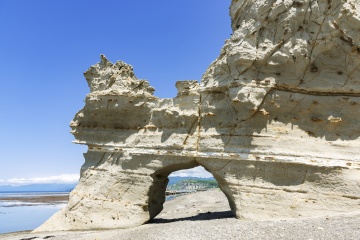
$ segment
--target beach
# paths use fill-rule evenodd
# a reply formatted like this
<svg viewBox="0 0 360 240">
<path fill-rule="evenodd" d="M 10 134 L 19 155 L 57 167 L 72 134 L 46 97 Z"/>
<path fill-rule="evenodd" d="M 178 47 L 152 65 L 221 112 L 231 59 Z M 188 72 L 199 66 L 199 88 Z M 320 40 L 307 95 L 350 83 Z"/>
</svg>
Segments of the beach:
<svg viewBox="0 0 360 240">
<path fill-rule="evenodd" d="M 272 221 L 242 221 L 233 217 L 224 194 L 218 190 L 210 190 L 210 191 L 195 193 L 177 197 L 169 201 L 165 202 L 163 211 L 154 219 L 150 222 L 138 227 L 127 229 L 101 230 L 91 231 L 56 232 L 38 233 L 22 232 L 3 234 L 0 235 L 0 239 L 8 240 L 31 239 L 52 239 L 56 240 L 65 239 L 89 240 L 102 239 L 150 239 L 158 240 L 173 239 L 185 240 L 194 239 L 206 240 L 215 239 L 304 239 L 308 240 L 313 239 L 351 239 L 359 239 L 360 233 L 360 212 L 356 212 L 329 216 L 308 218 L 288 219 Z"/>
</svg>

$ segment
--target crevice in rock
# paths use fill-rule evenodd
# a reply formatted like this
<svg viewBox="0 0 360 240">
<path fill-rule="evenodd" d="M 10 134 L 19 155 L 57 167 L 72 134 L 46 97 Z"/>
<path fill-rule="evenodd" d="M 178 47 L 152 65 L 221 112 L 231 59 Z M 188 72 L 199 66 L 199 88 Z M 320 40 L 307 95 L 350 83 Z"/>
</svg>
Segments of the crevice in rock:
<svg viewBox="0 0 360 240">
<path fill-rule="evenodd" d="M 196 148 L 196 152 L 199 152 L 200 147 L 201 131 L 202 112 L 202 94 L 200 93 L 199 97 L 198 114 L 198 121 L 197 130 L 198 128 L 197 135 Z"/>
</svg>

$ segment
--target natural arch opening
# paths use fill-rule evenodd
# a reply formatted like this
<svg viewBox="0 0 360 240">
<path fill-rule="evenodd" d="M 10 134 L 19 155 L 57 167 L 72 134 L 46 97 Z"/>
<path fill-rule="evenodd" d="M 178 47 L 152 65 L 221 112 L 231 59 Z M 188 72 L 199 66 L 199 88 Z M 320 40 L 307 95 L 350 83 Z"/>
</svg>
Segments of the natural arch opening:
<svg viewBox="0 0 360 240">
<path fill-rule="evenodd" d="M 220 181 L 211 173 L 201 166 L 196 162 L 184 164 L 176 164 L 165 167 L 155 172 L 152 176 L 154 180 L 153 184 L 149 192 L 149 210 L 151 222 L 169 222 L 181 220 L 204 220 L 234 217 L 231 199 L 223 190 L 225 185 Z M 187 196 L 181 196 L 166 202 L 166 193 L 176 193 Z"/>
</svg>

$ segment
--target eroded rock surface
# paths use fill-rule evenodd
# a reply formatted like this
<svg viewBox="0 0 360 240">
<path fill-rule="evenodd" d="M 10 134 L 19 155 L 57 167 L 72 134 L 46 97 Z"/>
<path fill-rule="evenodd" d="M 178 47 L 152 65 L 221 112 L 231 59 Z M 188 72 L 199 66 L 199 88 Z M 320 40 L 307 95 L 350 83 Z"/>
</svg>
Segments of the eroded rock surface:
<svg viewBox="0 0 360 240">
<path fill-rule="evenodd" d="M 177 82 L 178 95 L 171 99 L 160 99 L 152 95 L 154 90 L 147 81 L 136 78 L 130 65 L 123 62 L 111 63 L 102 55 L 100 63 L 93 66 L 84 74 L 92 91 L 87 95 L 85 107 L 76 115 L 71 125 L 77 143 L 89 145 L 79 184 L 71 194 L 69 204 L 40 227 L 36 231 L 61 230 L 124 228 L 140 225 L 154 217 L 162 210 L 168 175 L 174 171 L 202 165 L 213 174 L 229 201 L 233 214 L 239 219 L 275 219 L 293 217 L 308 217 L 360 210 L 360 120 L 360 3 L 355 0 L 271 0 L 233 0 L 230 9 L 233 33 L 221 51 L 220 56 L 212 63 L 199 84 L 195 81 Z"/>
</svg>

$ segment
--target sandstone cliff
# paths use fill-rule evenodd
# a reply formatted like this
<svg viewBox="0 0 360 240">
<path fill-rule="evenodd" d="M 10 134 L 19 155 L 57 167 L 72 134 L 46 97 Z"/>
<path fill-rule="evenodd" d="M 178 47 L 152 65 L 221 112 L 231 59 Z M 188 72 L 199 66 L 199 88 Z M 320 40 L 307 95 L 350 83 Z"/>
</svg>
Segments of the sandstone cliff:
<svg viewBox="0 0 360 240">
<path fill-rule="evenodd" d="M 230 9 L 233 33 L 221 51 L 220 55 L 210 66 L 199 84 L 195 81 L 177 82 L 178 95 L 171 99 L 160 99 L 152 95 L 154 90 L 147 81 L 136 79 L 131 66 L 123 62 L 110 63 L 103 55 L 99 64 L 94 65 L 85 73 L 90 89 L 85 106 L 75 117 L 70 126 L 77 142 L 88 146 L 79 184 L 71 194 L 69 204 L 36 231 L 88 229 L 123 228 L 140 225 L 157 215 L 162 209 L 168 175 L 174 171 L 202 165 L 213 174 L 228 199 L 233 215 L 242 219 L 270 219 L 331 214 L 359 210 L 360 198 L 360 121 L 360 11 L 360 3 L 355 0 L 233 0 Z"/>
</svg>

